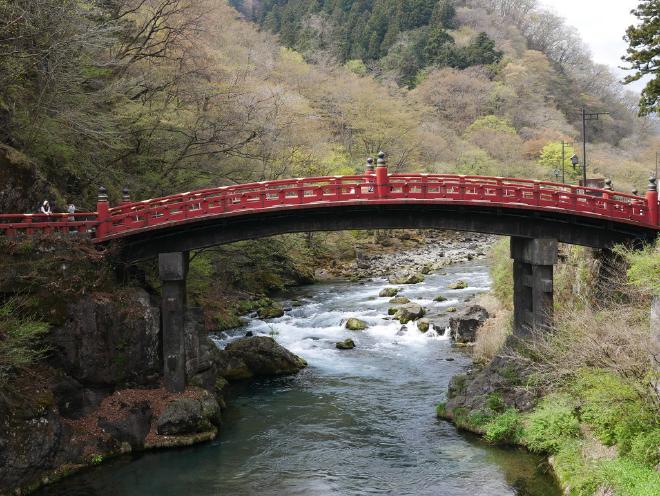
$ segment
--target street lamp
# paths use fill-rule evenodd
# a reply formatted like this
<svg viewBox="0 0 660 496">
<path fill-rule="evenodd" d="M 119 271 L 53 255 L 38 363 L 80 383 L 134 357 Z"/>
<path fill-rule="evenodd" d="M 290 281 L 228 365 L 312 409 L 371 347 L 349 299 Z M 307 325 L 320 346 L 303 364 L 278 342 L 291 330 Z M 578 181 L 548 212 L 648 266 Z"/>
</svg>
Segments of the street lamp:
<svg viewBox="0 0 660 496">
<path fill-rule="evenodd" d="M 579 166 L 579 159 L 576 154 L 573 154 L 570 158 L 571 163 L 574 170 Z"/>
</svg>

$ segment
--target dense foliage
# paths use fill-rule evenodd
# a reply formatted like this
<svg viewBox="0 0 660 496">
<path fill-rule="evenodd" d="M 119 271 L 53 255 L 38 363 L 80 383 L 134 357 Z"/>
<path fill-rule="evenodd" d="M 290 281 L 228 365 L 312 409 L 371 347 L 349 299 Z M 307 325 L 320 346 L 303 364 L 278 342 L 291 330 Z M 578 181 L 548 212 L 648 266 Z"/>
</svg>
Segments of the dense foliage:
<svg viewBox="0 0 660 496">
<path fill-rule="evenodd" d="M 487 65 L 499 62 L 503 54 L 485 32 L 478 33 L 467 46 L 457 46 L 454 39 L 447 30 L 457 28 L 456 10 L 452 0 L 406 0 L 402 1 L 386 0 L 367 1 L 309 0 L 269 0 L 261 2 L 258 12 L 252 14 L 265 28 L 279 34 L 282 42 L 313 57 L 314 52 L 326 51 L 342 63 L 351 60 L 360 60 L 367 63 L 383 60 L 380 67 L 397 71 L 399 82 L 412 86 L 416 81 L 419 71 L 430 65 L 463 69 L 475 65 Z M 244 3 L 239 1 L 234 3 L 239 7 Z"/>
</svg>

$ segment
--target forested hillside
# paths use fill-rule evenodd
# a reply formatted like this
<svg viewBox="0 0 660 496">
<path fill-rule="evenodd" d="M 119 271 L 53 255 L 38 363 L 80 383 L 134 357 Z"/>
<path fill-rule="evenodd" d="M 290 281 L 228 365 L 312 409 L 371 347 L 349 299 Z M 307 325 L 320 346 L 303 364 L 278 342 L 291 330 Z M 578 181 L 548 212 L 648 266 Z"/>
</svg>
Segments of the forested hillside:
<svg viewBox="0 0 660 496">
<path fill-rule="evenodd" d="M 592 63 L 582 45 L 557 17 L 537 9 L 533 0 L 403 1 L 291 1 L 237 2 L 242 14 L 221 0 L 18 0 L 0 2 L 0 171 L 7 180 L 0 194 L 0 210 L 31 210 L 46 196 L 61 206 L 64 198 L 91 209 L 98 185 L 105 184 L 116 202 L 121 187 L 130 185 L 134 199 L 206 186 L 278 177 L 361 172 L 366 157 L 384 148 L 392 169 L 530 176 L 554 180 L 552 171 L 560 166 L 559 141 L 579 142 L 578 113 L 581 106 L 611 113 L 590 125 L 590 173 L 613 176 L 617 189 L 644 188 L 657 143 L 652 121 L 635 117 L 634 97 L 624 95 L 607 70 Z"/>
</svg>

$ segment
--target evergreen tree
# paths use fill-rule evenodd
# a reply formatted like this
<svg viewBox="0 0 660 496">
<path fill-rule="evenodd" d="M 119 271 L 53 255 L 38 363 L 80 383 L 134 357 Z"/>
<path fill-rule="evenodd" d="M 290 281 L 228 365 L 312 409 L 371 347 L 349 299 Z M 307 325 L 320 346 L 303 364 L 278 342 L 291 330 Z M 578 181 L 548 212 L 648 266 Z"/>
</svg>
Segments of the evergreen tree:
<svg viewBox="0 0 660 496">
<path fill-rule="evenodd" d="M 503 53 L 500 51 L 496 50 L 494 41 L 484 32 L 480 32 L 470 45 L 465 49 L 466 61 L 468 65 L 487 65 L 496 63 L 501 60 Z"/>
<path fill-rule="evenodd" d="M 642 0 L 632 13 L 641 20 L 641 24 L 637 26 L 631 26 L 627 29 L 625 39 L 629 45 L 626 56 L 621 58 L 630 64 L 635 73 L 625 78 L 626 84 L 636 81 L 647 75 L 652 75 L 653 79 L 645 86 L 640 99 L 640 115 L 646 115 L 659 112 L 660 86 L 660 0 Z"/>
</svg>

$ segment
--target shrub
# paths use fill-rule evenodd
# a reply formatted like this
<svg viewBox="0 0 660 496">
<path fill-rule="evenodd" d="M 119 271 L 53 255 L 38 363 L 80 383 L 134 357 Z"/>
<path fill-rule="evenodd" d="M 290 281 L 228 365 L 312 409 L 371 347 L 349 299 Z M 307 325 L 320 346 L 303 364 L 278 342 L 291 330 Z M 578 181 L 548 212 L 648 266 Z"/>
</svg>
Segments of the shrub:
<svg viewBox="0 0 660 496">
<path fill-rule="evenodd" d="M 46 324 L 23 316 L 21 307 L 16 300 L 10 300 L 0 306 L 0 391 L 5 390 L 9 384 L 11 376 L 18 371 L 33 364 L 43 357 L 47 350 L 41 339 L 48 329 Z"/>
<path fill-rule="evenodd" d="M 596 478 L 600 486 L 612 488 L 617 496 L 655 496 L 660 494 L 660 474 L 652 468 L 646 467 L 627 458 L 618 458 L 614 460 L 603 462 L 599 468 Z"/>
<path fill-rule="evenodd" d="M 604 443 L 608 445 L 617 444 L 621 453 L 625 454 L 630 451 L 633 440 L 642 434 L 649 435 L 658 428 L 651 406 L 646 404 L 642 399 L 637 389 L 622 378 L 612 373 L 601 370 L 583 370 L 579 376 L 573 387 L 574 393 L 582 402 L 581 409 L 581 419 L 592 427 L 595 435 Z"/>
<path fill-rule="evenodd" d="M 521 416 L 515 409 L 511 408 L 491 420 L 485 425 L 485 436 L 488 441 L 495 442 L 515 442 L 519 437 L 521 433 Z"/>
<path fill-rule="evenodd" d="M 630 442 L 630 446 L 627 456 L 635 462 L 651 466 L 657 466 L 660 462 L 660 429 L 656 428 L 650 432 L 643 432 L 636 435 Z"/>
<path fill-rule="evenodd" d="M 579 422 L 569 399 L 564 396 L 556 394 L 549 396 L 528 416 L 523 435 L 525 441 L 530 450 L 542 453 L 557 453 L 563 442 L 580 437 L 580 432 Z"/>
</svg>

